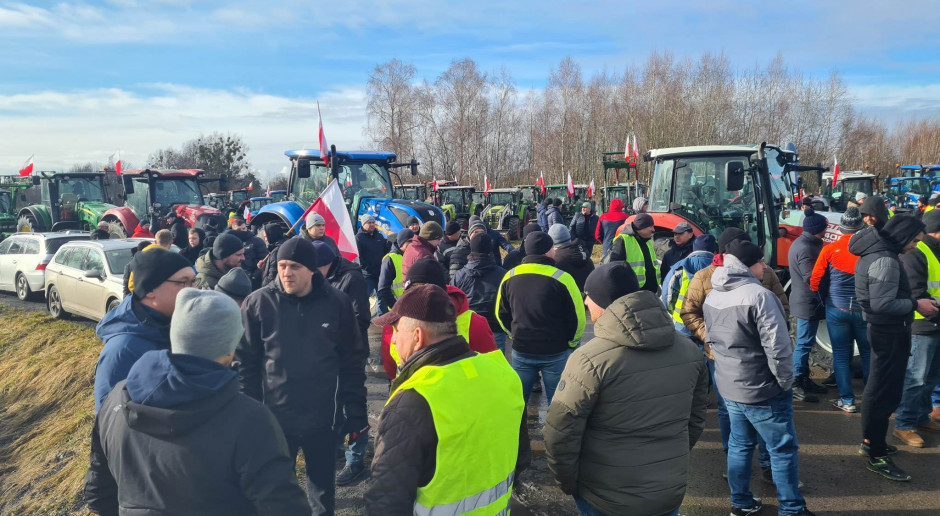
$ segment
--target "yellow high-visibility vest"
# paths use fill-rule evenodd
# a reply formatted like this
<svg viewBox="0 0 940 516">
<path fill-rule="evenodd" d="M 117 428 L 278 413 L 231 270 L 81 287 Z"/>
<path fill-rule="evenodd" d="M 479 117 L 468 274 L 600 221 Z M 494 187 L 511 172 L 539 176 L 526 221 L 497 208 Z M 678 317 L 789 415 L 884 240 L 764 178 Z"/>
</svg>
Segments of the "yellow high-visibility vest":
<svg viewBox="0 0 940 516">
<path fill-rule="evenodd" d="M 465 339 L 469 343 L 469 330 L 473 311 L 468 309 L 468 310 L 458 315 L 456 319 L 457 325 L 457 333 Z M 392 340 L 390 344 L 390 354 L 393 360 L 400 369 L 402 361 L 395 344 L 394 337 L 395 333 L 393 328 Z"/>
<path fill-rule="evenodd" d="M 940 262 L 928 245 L 921 241 L 917 243 L 916 248 L 925 255 L 927 263 L 927 293 L 938 302 L 940 302 Z M 925 317 L 915 310 L 914 315 L 914 319 L 924 319 Z"/>
<path fill-rule="evenodd" d="M 520 379 L 499 350 L 467 358 L 442 366 L 426 366 L 419 369 L 393 392 L 388 401 L 404 390 L 413 389 L 426 400 L 430 408 L 437 438 L 434 476 L 428 484 L 418 488 L 413 514 L 417 516 L 485 516 L 508 515 L 519 445 L 519 426 L 523 418 L 524 404 Z"/>
<path fill-rule="evenodd" d="M 403 255 L 394 252 L 390 252 L 383 257 L 383 262 L 385 258 L 389 258 L 394 265 L 396 273 L 391 288 L 393 294 L 396 300 L 401 297 L 404 292 L 404 278 L 402 270 L 402 263 Z"/>
<path fill-rule="evenodd" d="M 646 266 L 643 252 L 637 239 L 634 235 L 623 233 L 619 236 L 623 240 L 626 254 L 626 263 L 635 271 L 640 288 L 644 288 L 646 281 Z M 646 243 L 651 261 L 656 266 L 656 256 L 651 238 Z M 659 279 L 657 274 L 653 274 L 652 280 L 658 284 Z"/>
<path fill-rule="evenodd" d="M 504 283 L 516 275 L 525 274 L 536 274 L 546 276 L 554 279 L 565 286 L 573 304 L 578 323 L 576 333 L 568 345 L 572 348 L 578 347 L 585 325 L 585 314 L 583 297 L 577 285 L 570 274 L 549 265 L 529 263 L 523 263 L 507 272 L 500 284 L 496 302 L 496 317 L 502 329 L 511 336 L 511 328 L 507 328 L 499 317 L 499 308 Z"/>
<path fill-rule="evenodd" d="M 682 268 L 682 280 L 679 292 L 673 308 L 672 315 L 674 321 L 680 324 L 684 324 L 681 315 L 681 311 L 685 297 L 689 288 L 690 280 L 686 271 Z"/>
</svg>

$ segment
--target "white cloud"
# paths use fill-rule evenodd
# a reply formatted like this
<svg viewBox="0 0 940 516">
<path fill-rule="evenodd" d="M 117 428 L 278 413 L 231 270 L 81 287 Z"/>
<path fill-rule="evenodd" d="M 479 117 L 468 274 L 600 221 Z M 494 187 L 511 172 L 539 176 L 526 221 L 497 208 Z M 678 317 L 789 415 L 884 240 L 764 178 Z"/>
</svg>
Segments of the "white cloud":
<svg viewBox="0 0 940 516">
<path fill-rule="evenodd" d="M 248 157 L 254 167 L 266 173 L 283 171 L 285 150 L 316 145 L 316 98 L 291 98 L 241 90 L 236 91 L 203 89 L 173 84 L 161 84 L 141 93 L 114 88 L 72 92 L 51 91 L 0 96 L 0 168 L 9 172 L 17 169 L 25 158 L 35 153 L 37 167 L 44 170 L 62 170 L 73 164 L 91 161 L 104 163 L 110 154 L 120 148 L 123 158 L 137 165 L 143 165 L 151 152 L 171 146 L 177 147 L 184 141 L 212 132 L 240 134 L 249 147 Z M 362 131 L 366 121 L 365 88 L 352 86 L 325 91 L 319 97 L 328 141 L 340 148 L 361 148 L 365 143 Z"/>
</svg>

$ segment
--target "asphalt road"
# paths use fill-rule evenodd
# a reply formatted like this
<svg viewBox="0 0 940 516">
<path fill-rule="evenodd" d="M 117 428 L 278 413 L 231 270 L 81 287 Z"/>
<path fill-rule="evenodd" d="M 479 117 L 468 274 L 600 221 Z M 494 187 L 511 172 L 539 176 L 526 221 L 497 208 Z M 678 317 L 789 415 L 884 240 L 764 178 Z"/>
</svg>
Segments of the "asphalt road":
<svg viewBox="0 0 940 516">
<path fill-rule="evenodd" d="M 914 477 L 910 483 L 892 483 L 866 470 L 864 458 L 856 454 L 860 433 L 860 416 L 832 409 L 825 395 L 819 404 L 795 402 L 795 421 L 800 447 L 800 477 L 806 485 L 802 492 L 810 509 L 820 515 L 903 516 L 940 516 L 940 475 L 936 472 L 940 461 L 940 435 L 925 435 L 927 447 L 920 449 L 909 448 L 889 436 L 889 442 L 900 446 L 901 450 L 894 460 Z M 720 476 L 726 464 L 721 449 L 715 409 L 712 401 L 704 434 L 692 452 L 689 486 L 680 514 L 684 516 L 716 516 L 729 514 L 729 494 L 727 483 Z M 573 502 L 556 487 L 546 466 L 541 430 L 547 408 L 544 398 L 533 394 L 529 408 L 530 435 L 533 449 L 533 465 L 521 475 L 521 485 L 516 486 L 513 515 L 561 516 L 577 514 Z M 378 360 L 378 334 L 373 332 L 371 342 L 373 361 L 366 370 L 370 422 L 375 428 L 388 393 L 388 380 Z M 371 482 L 366 477 L 355 485 L 337 488 L 337 515 L 348 516 L 361 514 L 364 494 Z M 762 497 L 766 507 L 762 514 L 774 514 L 776 510 L 775 489 L 760 482 L 756 473 L 751 487 L 756 496 Z M 22 303 L 13 294 L 3 293 L 0 297 L 0 304 L 45 311 L 43 300 Z M 585 342 L 591 337 L 594 326 L 588 323 L 585 333 Z M 77 323 L 94 327 L 94 321 L 75 319 Z M 826 374 L 817 368 L 814 373 L 818 380 Z M 861 382 L 856 380 L 856 392 L 861 394 Z M 366 460 L 371 461 L 371 445 Z"/>
</svg>

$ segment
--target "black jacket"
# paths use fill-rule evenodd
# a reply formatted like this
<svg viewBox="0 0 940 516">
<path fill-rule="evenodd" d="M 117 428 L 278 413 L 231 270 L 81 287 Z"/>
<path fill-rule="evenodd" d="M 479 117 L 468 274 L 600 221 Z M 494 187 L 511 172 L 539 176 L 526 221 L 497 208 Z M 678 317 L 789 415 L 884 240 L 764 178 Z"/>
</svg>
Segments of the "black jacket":
<svg viewBox="0 0 940 516">
<path fill-rule="evenodd" d="M 549 206 L 545 211 L 545 218 L 548 229 L 554 224 L 564 224 L 564 218 L 562 214 L 559 209 L 553 206 Z"/>
<path fill-rule="evenodd" d="M 307 230 L 302 230 L 300 236 L 305 239 L 312 242 L 319 240 L 327 244 L 333 251 L 336 256 L 341 256 L 338 246 L 336 242 L 331 236 L 325 235 L 318 239 L 313 238 L 305 231 Z"/>
<path fill-rule="evenodd" d="M 655 256 L 650 256 L 646 243 L 649 239 L 644 239 L 635 233 L 632 223 L 625 226 L 622 234 L 630 235 L 637 239 L 644 257 L 645 265 L 645 275 L 647 280 L 642 288 L 657 294 L 658 286 L 658 281 L 653 280 L 660 278 L 655 266 Z M 616 238 L 611 245 L 609 256 L 609 262 L 620 261 L 626 261 L 626 252 L 623 238 Z"/>
<path fill-rule="evenodd" d="M 504 333 L 496 317 L 496 299 L 501 282 L 507 271 L 495 263 L 489 254 L 483 254 L 471 253 L 467 265 L 457 272 L 451 283 L 466 294 L 470 310 L 486 318 L 493 333 Z"/>
<path fill-rule="evenodd" d="M 392 288 L 397 272 L 393 261 L 389 258 L 384 257 L 381 265 L 377 288 L 377 298 L 380 305 L 385 307 L 386 311 L 391 309 L 394 305 L 396 301 Z M 403 252 L 396 243 L 392 243 L 392 249 L 389 254 L 394 253 L 402 256 Z"/>
<path fill-rule="evenodd" d="M 358 321 L 363 338 L 363 342 L 367 344 L 367 333 L 371 319 L 371 312 L 369 300 L 369 289 L 362 273 L 362 269 L 356 264 L 342 257 L 336 257 L 327 274 L 327 279 L 331 286 L 346 294 L 352 300 L 352 307 Z"/>
<path fill-rule="evenodd" d="M 349 330 L 358 326 L 350 297 L 329 285 L 319 273 L 313 275 L 313 290 L 307 296 L 299 297 L 284 292 L 279 279 L 249 295 L 243 303 L 242 310 L 245 337 L 236 350 L 239 378 L 243 392 L 258 400 L 262 400 L 272 411 L 287 435 L 300 436 L 309 431 L 335 428 L 334 417 L 338 405 L 343 408 L 352 425 L 362 428 L 367 425 L 367 416 L 363 411 L 366 393 L 363 363 L 368 355 L 367 343 L 362 342 L 359 332 Z"/>
<path fill-rule="evenodd" d="M 855 271 L 855 284 L 857 300 L 862 308 L 865 320 L 871 324 L 888 325 L 900 328 L 910 325 L 916 305 L 906 273 L 900 263 L 898 255 L 911 240 L 924 229 L 923 223 L 912 217 L 901 215 L 892 218 L 902 217 L 906 219 L 890 225 L 892 232 L 886 224 L 885 230 L 879 230 L 875 227 L 868 227 L 854 234 L 849 241 L 849 251 L 859 257 Z"/>
<path fill-rule="evenodd" d="M 417 391 L 410 389 L 397 394 L 383 409 L 375 440 L 375 454 L 372 466 L 372 485 L 365 494 L 366 514 L 372 516 L 410 515 L 414 513 L 414 504 L 418 487 L 427 485 L 434 476 L 436 465 L 436 451 L 438 439 L 428 403 Z M 442 366 L 475 355 L 462 337 L 455 336 L 418 352 L 407 361 L 392 386 L 393 391 L 423 366 Z M 529 465 L 530 451 L 525 412 L 523 417 L 520 423 L 520 438 L 516 469 L 516 476 Z"/>
<path fill-rule="evenodd" d="M 927 259 L 923 252 L 917 248 L 899 256 L 910 283 L 912 295 L 915 299 L 931 299 L 927 291 Z M 922 335 L 930 335 L 940 332 L 940 312 L 930 317 L 922 319 L 915 319 L 912 325 L 912 333 Z M 940 261 L 940 241 L 928 235 L 924 236 L 923 241 L 930 249 L 935 257 Z"/>
<path fill-rule="evenodd" d="M 262 273 L 261 286 L 266 286 L 275 280 L 278 276 L 277 269 L 277 253 L 280 246 L 289 239 L 287 238 L 281 238 L 272 245 L 267 245 L 268 253 Z"/>
<path fill-rule="evenodd" d="M 177 217 L 174 222 L 167 228 L 170 232 L 172 236 L 174 244 L 181 249 L 188 247 L 188 229 L 184 221 L 179 217 Z"/>
<path fill-rule="evenodd" d="M 522 261 L 526 256 L 525 250 L 523 245 L 520 245 L 516 250 L 511 252 L 507 254 L 504 260 L 502 265 L 504 269 L 509 270 L 513 268 L 522 263 Z"/>
<path fill-rule="evenodd" d="M 456 246 L 449 250 L 445 257 L 447 261 L 445 265 L 449 272 L 449 277 L 452 282 L 456 276 L 457 272 L 466 266 L 469 260 L 470 250 L 470 244 L 469 239 L 465 236 L 458 241 Z"/>
<path fill-rule="evenodd" d="M 143 355 L 132 368 L 126 381 L 118 383 L 107 398 L 95 421 L 91 438 L 90 466 L 85 479 L 85 498 L 91 511 L 104 516 L 210 514 L 243 515 L 310 515 L 311 510 L 298 484 L 284 435 L 270 411 L 258 402 L 240 393 L 234 372 L 212 361 L 189 355 L 173 355 L 166 351 L 152 351 Z"/>
<path fill-rule="evenodd" d="M 441 239 L 435 254 L 437 261 L 445 265 L 445 269 L 447 265 L 445 254 L 450 250 L 456 247 L 461 238 L 453 241 L 449 240 L 446 235 Z"/>
<path fill-rule="evenodd" d="M 577 335 L 578 320 L 576 310 L 584 310 L 584 305 L 575 306 L 567 289 L 562 283 L 548 276 L 537 274 L 524 274 L 508 278 L 502 283 L 497 315 L 503 329 L 513 336 L 513 349 L 523 353 L 542 355 L 551 355 L 558 354 L 570 349 L 569 344 Z M 554 260 L 543 255 L 526 256 L 523 262 L 555 266 Z"/>
<path fill-rule="evenodd" d="M 580 291 L 584 292 L 584 285 L 588 275 L 595 269 L 594 264 L 586 250 L 577 242 L 571 241 L 555 248 L 554 262 L 556 263 L 556 267 L 568 273 L 572 276 Z"/>
<path fill-rule="evenodd" d="M 183 256 L 188 260 L 194 265 L 202 252 L 204 248 L 202 244 L 195 247 L 188 246 L 182 249 L 179 254 Z"/>
<path fill-rule="evenodd" d="M 258 289 L 261 285 L 263 272 L 258 267 L 258 262 L 262 260 L 267 256 L 268 252 L 267 246 L 263 240 L 249 231 L 238 231 L 230 229 L 226 232 L 239 238 L 242 242 L 245 249 L 245 259 L 242 265 L 252 280 L 253 288 Z"/>
<path fill-rule="evenodd" d="M 795 318 L 806 320 L 820 320 L 825 318 L 825 308 L 822 298 L 819 293 L 811 290 L 809 283 L 812 272 L 824 244 L 822 239 L 813 235 L 803 232 L 792 244 L 788 253 L 789 270 L 791 279 L 791 291 L 789 295 L 790 311 Z"/>
<path fill-rule="evenodd" d="M 378 229 L 374 230 L 371 234 L 361 229 L 356 235 L 356 241 L 359 253 L 359 259 L 365 277 L 378 281 L 382 259 L 389 249 L 388 241 Z"/>
<path fill-rule="evenodd" d="M 687 242 L 685 245 L 681 246 L 676 245 L 674 240 L 670 242 L 670 249 L 664 253 L 660 267 L 660 283 L 662 283 L 672 266 L 690 255 L 693 250 L 693 239 Z"/>
<path fill-rule="evenodd" d="M 598 221 L 598 216 L 592 212 L 586 216 L 579 210 L 572 219 L 569 225 L 569 230 L 572 238 L 577 240 L 583 245 L 584 249 L 590 253 L 596 242 L 595 234 Z"/>
</svg>

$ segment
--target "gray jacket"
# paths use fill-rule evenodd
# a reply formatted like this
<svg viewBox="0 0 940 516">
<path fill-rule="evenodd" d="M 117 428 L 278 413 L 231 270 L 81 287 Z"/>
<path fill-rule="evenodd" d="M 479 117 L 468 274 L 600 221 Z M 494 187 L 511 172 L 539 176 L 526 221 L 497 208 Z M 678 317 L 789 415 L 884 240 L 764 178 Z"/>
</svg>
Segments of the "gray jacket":
<svg viewBox="0 0 940 516">
<path fill-rule="evenodd" d="M 789 269 L 791 280 L 791 291 L 789 295 L 790 311 L 794 317 L 806 320 L 821 319 L 825 317 L 825 310 L 820 294 L 810 289 L 809 282 L 816 261 L 824 244 L 821 238 L 804 232 L 793 243 L 788 253 Z"/>
<path fill-rule="evenodd" d="M 724 398 L 741 403 L 758 403 L 774 397 L 791 388 L 793 383 L 793 355 L 791 341 L 782 304 L 774 294 L 763 287 L 760 281 L 735 256 L 724 254 L 724 266 L 717 268 L 711 278 L 713 289 L 707 296 L 703 307 L 708 342 L 715 359 L 715 379 L 718 390 Z"/>
<path fill-rule="evenodd" d="M 652 292 L 638 291 L 614 301 L 596 321 L 594 338 L 574 351 L 567 362 L 543 429 L 549 466 L 564 492 L 581 496 L 605 514 L 659 515 L 679 507 L 685 494 L 688 477 L 690 450 L 703 432 L 708 378 L 701 352 L 691 341 L 674 330 L 670 315 Z"/>
</svg>

